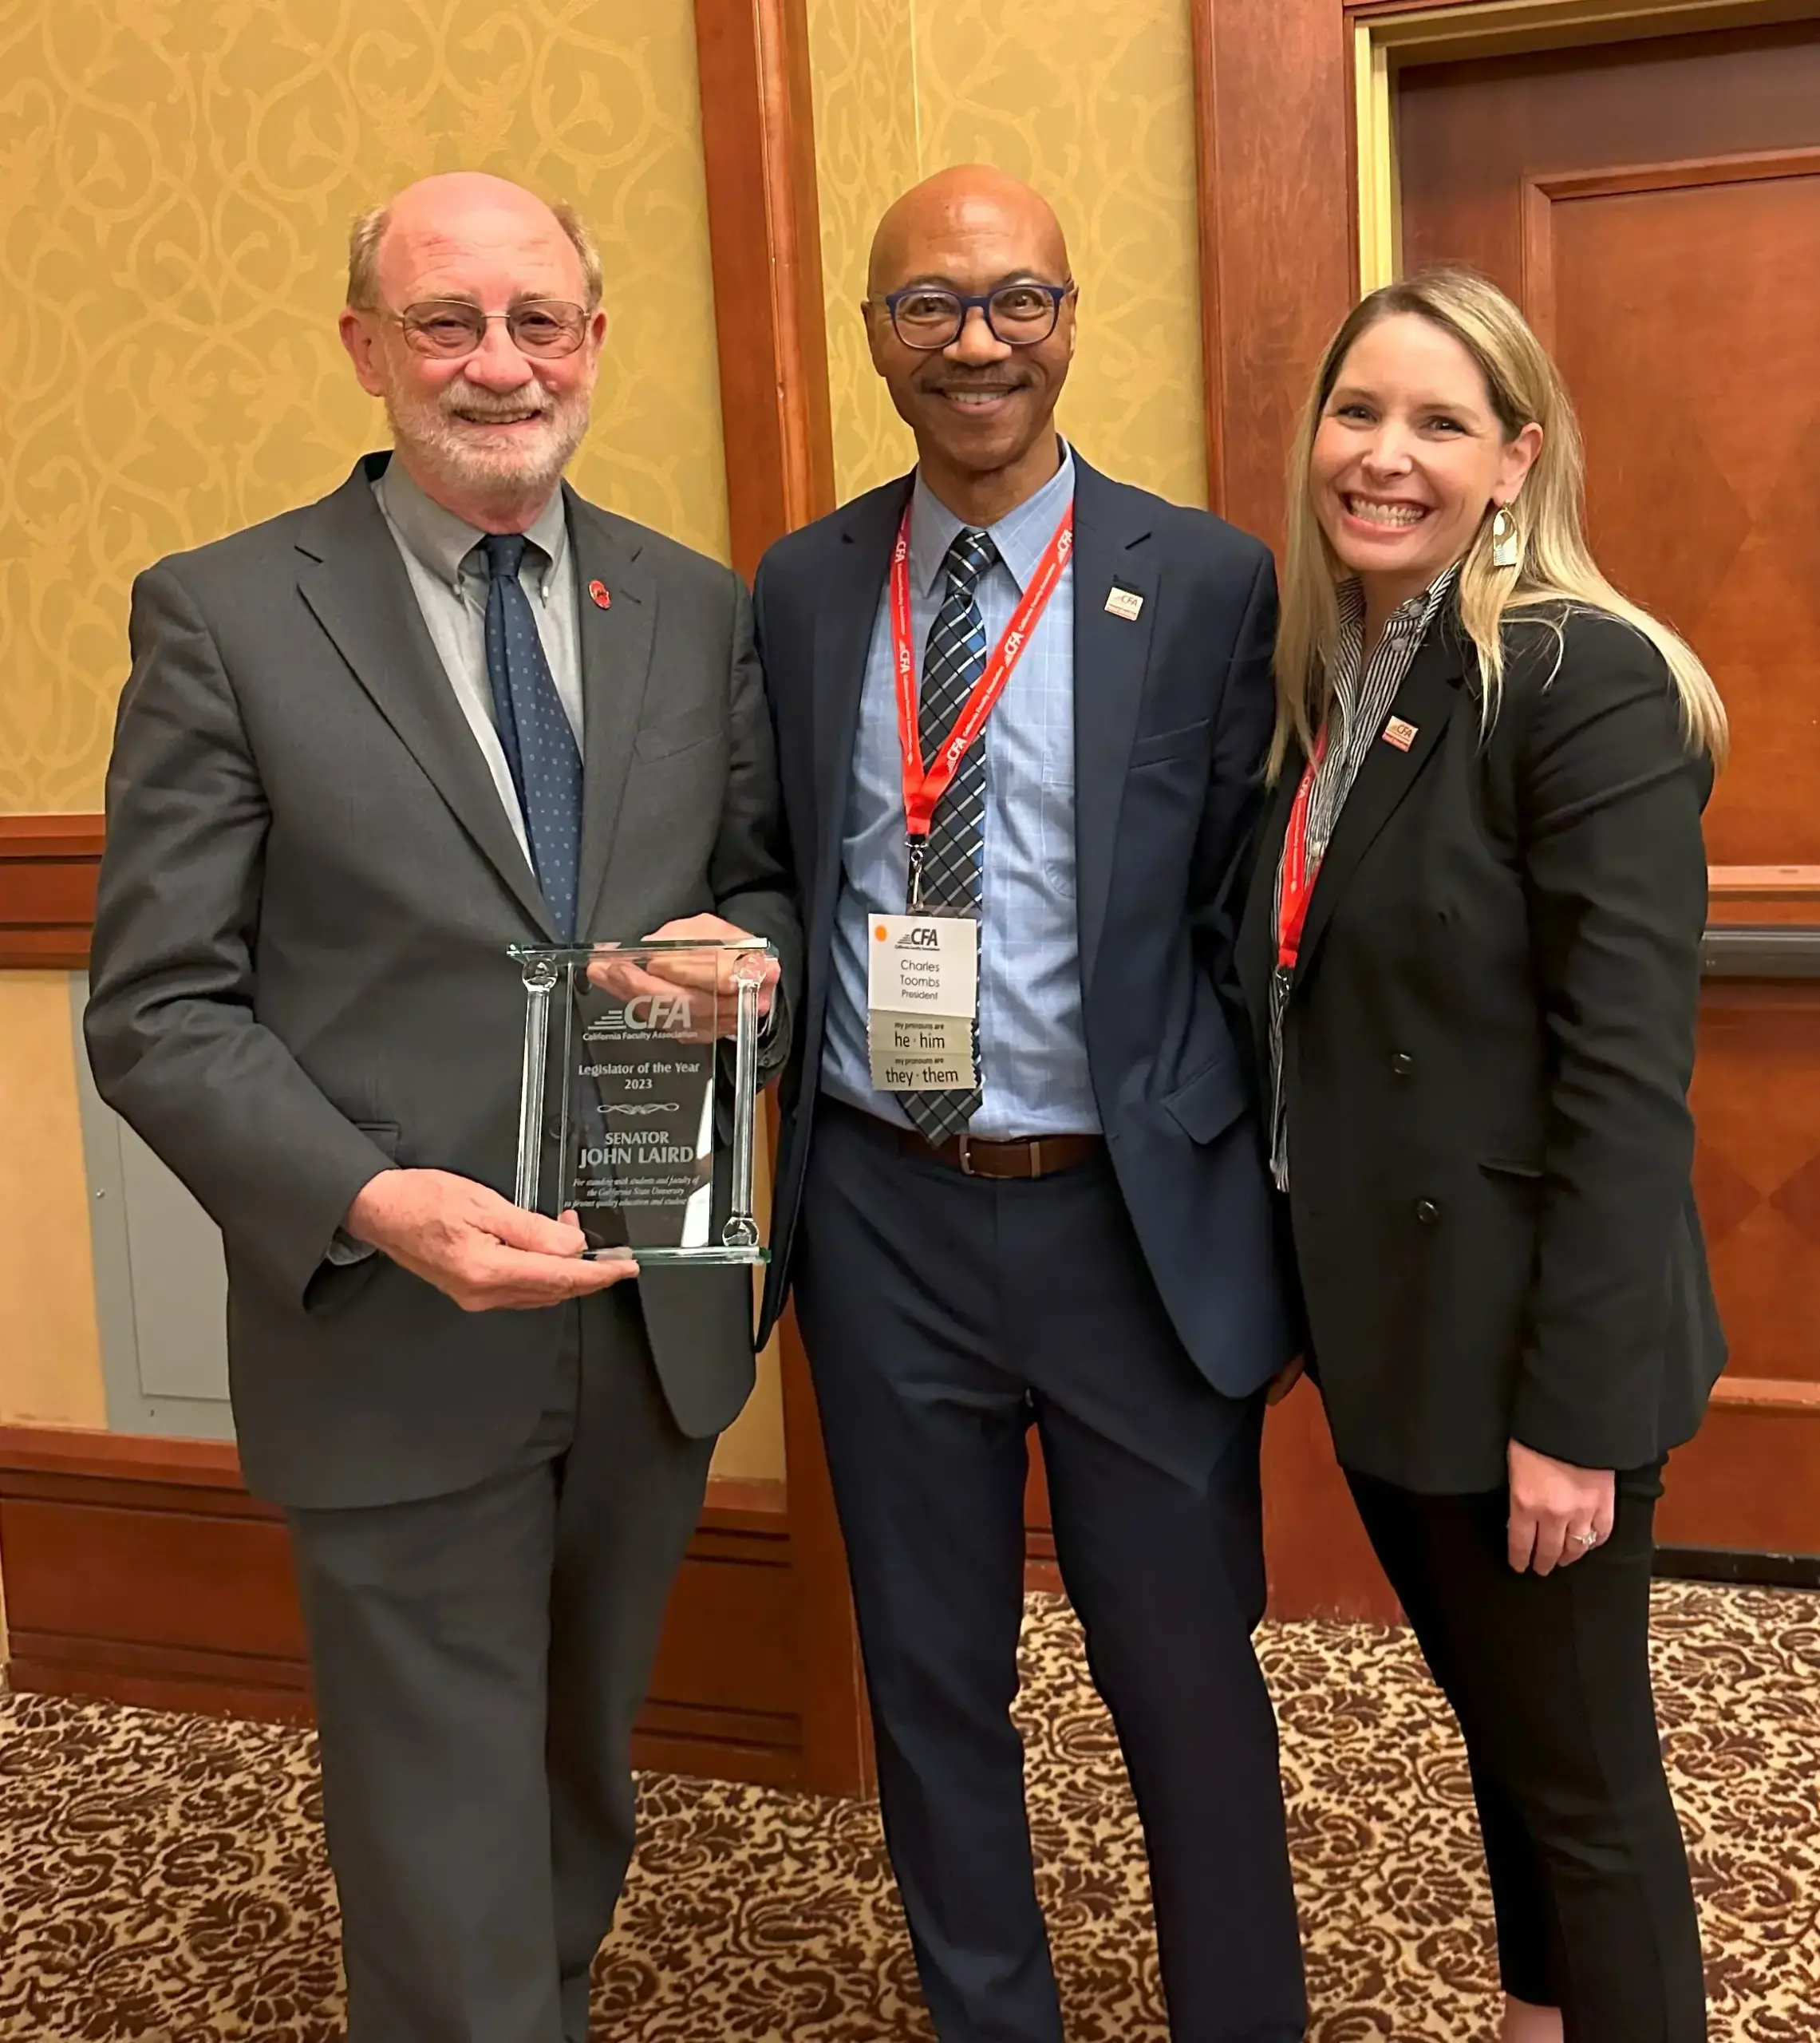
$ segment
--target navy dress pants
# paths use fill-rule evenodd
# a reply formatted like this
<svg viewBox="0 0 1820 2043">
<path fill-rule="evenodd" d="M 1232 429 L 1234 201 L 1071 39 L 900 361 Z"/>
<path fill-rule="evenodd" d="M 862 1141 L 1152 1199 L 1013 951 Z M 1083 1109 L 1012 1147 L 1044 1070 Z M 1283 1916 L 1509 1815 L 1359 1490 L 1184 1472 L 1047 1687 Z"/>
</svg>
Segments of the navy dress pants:
<svg viewBox="0 0 1820 2043">
<path fill-rule="evenodd" d="M 1172 1330 L 1104 1160 L 1036 1181 L 988 1182 L 906 1153 L 894 1130 L 854 1110 L 825 1103 L 819 1111 L 801 1218 L 795 1286 L 850 1563 L 877 1740 L 882 1819 L 927 2002 L 941 2043 L 1060 2043 L 1058 1996 L 1033 1875 L 1020 1740 L 1011 1718 L 1022 1606 L 1026 1432 L 1033 1422 L 1042 1438 L 1060 1569 L 1084 1628 L 1092 1677 L 1115 1721 L 1145 1835 L 1171 2036 L 1178 2043 L 1287 2043 L 1305 2033 L 1305 2003 L 1271 1705 L 1250 1641 L 1265 1602 L 1258 1475 L 1261 1400 L 1226 1400 L 1200 1377 Z"/>
</svg>

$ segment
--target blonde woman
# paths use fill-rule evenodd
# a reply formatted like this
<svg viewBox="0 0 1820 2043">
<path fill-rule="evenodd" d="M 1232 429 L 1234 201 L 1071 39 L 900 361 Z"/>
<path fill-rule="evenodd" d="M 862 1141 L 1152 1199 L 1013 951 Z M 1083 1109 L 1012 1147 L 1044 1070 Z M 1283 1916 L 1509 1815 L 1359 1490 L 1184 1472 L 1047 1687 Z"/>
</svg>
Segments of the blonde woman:
<svg viewBox="0 0 1820 2043">
<path fill-rule="evenodd" d="M 1270 803 L 1238 947 L 1307 1320 L 1309 1357 L 1361 1516 L 1466 1739 L 1494 1900 L 1509 2043 L 1695 2043 L 1706 2033 L 1700 1950 L 1682 1842 L 1662 1768 L 1647 1662 L 1652 1514 L 1665 1455 L 1693 1433 L 1724 1357 L 1692 1191 L 1688 1104 L 1707 881 L 1700 816 L 1727 740 L 1723 706 L 1695 654 L 1605 582 L 1581 535 L 1581 445 L 1559 376 L 1515 306 L 1482 278 L 1437 271 L 1372 294 L 1345 321 L 1323 360 L 1294 453 Z"/>
</svg>

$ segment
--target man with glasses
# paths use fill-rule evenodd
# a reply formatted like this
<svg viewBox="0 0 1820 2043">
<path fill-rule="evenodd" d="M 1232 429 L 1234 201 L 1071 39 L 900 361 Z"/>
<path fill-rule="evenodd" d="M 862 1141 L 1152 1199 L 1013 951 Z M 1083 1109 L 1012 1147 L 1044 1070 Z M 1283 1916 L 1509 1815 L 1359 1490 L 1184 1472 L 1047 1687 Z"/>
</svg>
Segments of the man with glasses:
<svg viewBox="0 0 1820 2043">
<path fill-rule="evenodd" d="M 874 1714 L 883 1819 L 927 2000 L 941 2043 L 1060 2043 L 1061 2017 L 1033 1871 L 1014 1725 L 1028 1429 L 1041 1436 L 1057 1556 L 1127 1760 L 1146 1834 L 1171 2035 L 1200 2043 L 1283 2043 L 1303 2033 L 1305 2005 L 1271 1709 L 1249 1636 L 1264 1606 L 1257 1457 L 1264 1392 L 1289 1357 L 1257 1118 L 1219 993 L 1231 936 L 1218 889 L 1252 820 L 1272 714 L 1273 568 L 1265 547 L 1217 520 L 1107 479 L 1059 437 L 1052 419 L 1076 344 L 1078 298 L 1055 215 L 1017 180 L 977 167 L 946 171 L 899 199 L 878 227 L 863 314 L 874 363 L 916 439 L 917 470 L 776 544 L 760 566 L 754 604 L 807 925 L 804 1018 L 787 1075 L 766 1324 L 792 1278 L 847 1547 Z"/>
<path fill-rule="evenodd" d="M 432 177 L 355 223 L 341 335 L 363 389 L 384 401 L 395 441 L 322 501 L 148 569 L 133 590 L 132 654 L 111 773 L 87 1034 L 100 1089 L 202 1200 L 225 1236 L 234 1413 L 248 1481 L 286 1510 L 310 1641 L 330 1853 L 341 1901 L 350 2043 L 584 2043 L 590 1961 L 610 1923 L 633 1843 L 630 1725 L 646 1687 L 666 1592 L 699 1512 L 713 1444 L 753 1381 L 750 1280 L 743 1270 L 649 1273 L 622 1259 L 583 1260 L 581 1230 L 511 1205 L 524 1003 L 507 945 L 757 932 L 795 951 L 772 747 L 743 591 L 727 570 L 578 498 L 560 479 L 585 432 L 604 332 L 599 256 L 575 217 L 497 178 Z M 788 1033 L 781 999 L 767 1041 L 780 1058 Z"/>
</svg>

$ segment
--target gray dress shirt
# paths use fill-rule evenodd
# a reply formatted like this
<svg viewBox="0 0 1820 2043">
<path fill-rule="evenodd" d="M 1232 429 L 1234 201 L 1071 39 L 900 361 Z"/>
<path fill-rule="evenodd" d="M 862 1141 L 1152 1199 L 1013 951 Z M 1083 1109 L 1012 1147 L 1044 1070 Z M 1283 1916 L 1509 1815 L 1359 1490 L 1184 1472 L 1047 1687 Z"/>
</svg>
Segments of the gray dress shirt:
<svg viewBox="0 0 1820 2043">
<path fill-rule="evenodd" d="M 485 535 L 427 496 L 395 457 L 373 484 L 375 496 L 403 559 L 428 632 L 529 864 L 530 853 L 522 812 L 497 730 L 485 651 L 484 622 L 488 571 L 480 546 Z M 519 571 L 563 709 L 584 756 L 581 651 L 574 559 L 560 487 L 525 531 L 527 546 Z"/>
<path fill-rule="evenodd" d="M 1089 1075 L 1083 1022 L 1076 883 L 1073 628 L 1074 569 L 1066 569 L 988 722 L 980 958 L 980 1038 L 983 1101 L 969 1129 L 982 1140 L 1099 1132 L 1101 1124 Z M 845 824 L 823 1084 L 831 1094 L 896 1124 L 909 1124 L 896 1096 L 872 1090 L 867 1047 L 867 923 L 874 913 L 904 913 L 908 883 L 905 817 L 887 592 L 882 591 L 867 663 Z M 977 595 L 989 646 L 997 645 L 1074 493 L 1074 462 L 1066 447 L 1057 475 L 989 530 L 1001 559 L 978 582 Z M 919 674 L 926 642 L 945 591 L 945 555 L 964 523 L 930 492 L 919 473 L 913 490 L 909 560 L 913 646 Z"/>
</svg>

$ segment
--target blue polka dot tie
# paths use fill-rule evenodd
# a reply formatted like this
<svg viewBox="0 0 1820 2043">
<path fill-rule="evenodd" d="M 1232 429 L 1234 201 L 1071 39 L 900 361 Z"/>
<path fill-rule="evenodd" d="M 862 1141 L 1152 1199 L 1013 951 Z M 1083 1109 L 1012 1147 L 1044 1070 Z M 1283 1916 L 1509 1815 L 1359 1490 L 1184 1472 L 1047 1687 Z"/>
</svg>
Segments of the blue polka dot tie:
<svg viewBox="0 0 1820 2043">
<path fill-rule="evenodd" d="M 566 942 L 574 939 L 583 765 L 539 638 L 531 607 L 519 581 L 519 567 L 528 542 L 523 535 L 488 535 L 482 542 L 489 575 L 485 612 L 485 653 L 498 731 L 523 816 L 534 869 L 558 932 Z"/>
</svg>

